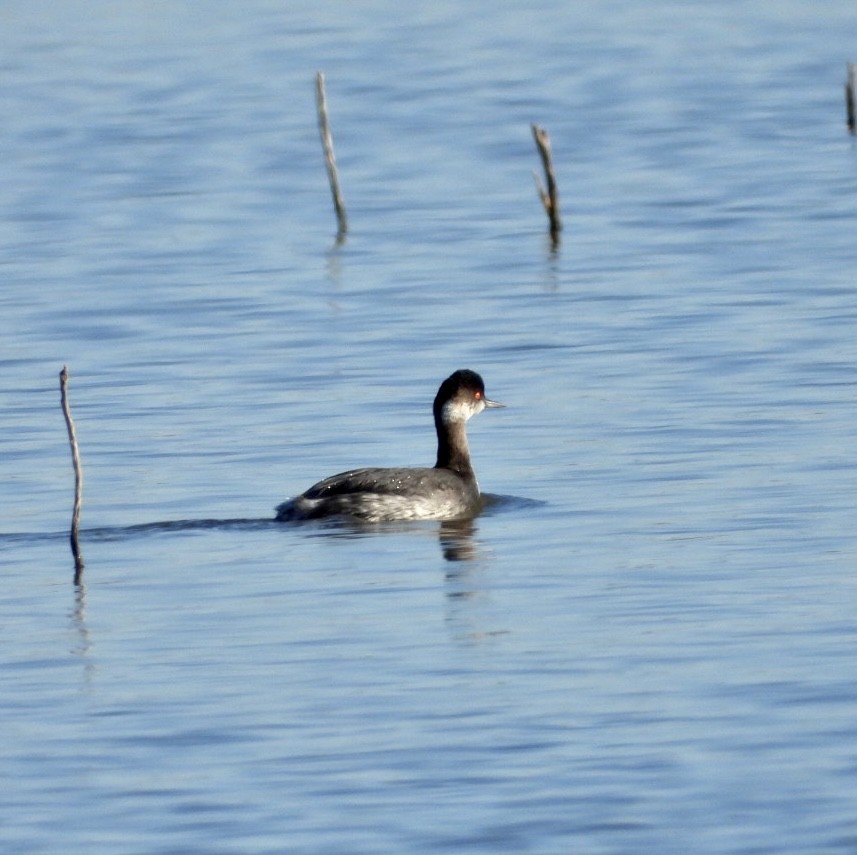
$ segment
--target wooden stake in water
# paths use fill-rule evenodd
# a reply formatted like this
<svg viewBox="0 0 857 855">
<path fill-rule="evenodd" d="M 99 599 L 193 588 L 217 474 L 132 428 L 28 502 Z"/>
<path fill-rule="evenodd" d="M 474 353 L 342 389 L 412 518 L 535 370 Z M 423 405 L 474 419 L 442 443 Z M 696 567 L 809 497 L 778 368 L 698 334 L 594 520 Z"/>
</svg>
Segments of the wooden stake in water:
<svg viewBox="0 0 857 855">
<path fill-rule="evenodd" d="M 535 124 L 531 124 L 532 132 L 541 158 L 548 188 L 544 189 L 538 177 L 534 170 L 534 176 L 538 193 L 549 219 L 551 239 L 554 247 L 558 244 L 560 232 L 562 228 L 560 214 L 558 190 L 553 167 L 550 139 L 547 131 Z"/>
<path fill-rule="evenodd" d="M 75 563 L 74 585 L 79 585 L 81 581 L 84 567 L 84 562 L 79 543 L 79 523 L 82 500 L 83 477 L 74 423 L 70 411 L 67 397 L 68 369 L 65 365 L 59 374 L 60 380 L 61 402 L 70 444 L 75 477 L 75 491 L 73 511 L 70 535 L 70 544 Z"/>
<path fill-rule="evenodd" d="M 339 183 L 332 138 L 327 112 L 324 73 L 318 72 L 316 76 L 316 87 L 317 109 L 319 128 L 333 201 L 338 224 L 338 239 L 343 239 L 347 231 L 347 217 Z"/>
<path fill-rule="evenodd" d="M 847 124 L 849 131 L 852 135 L 857 135 L 857 109 L 855 106 L 855 77 L 857 77 L 857 65 L 848 62 L 847 69 L 847 78 L 845 86 L 845 93 L 847 116 Z"/>
</svg>

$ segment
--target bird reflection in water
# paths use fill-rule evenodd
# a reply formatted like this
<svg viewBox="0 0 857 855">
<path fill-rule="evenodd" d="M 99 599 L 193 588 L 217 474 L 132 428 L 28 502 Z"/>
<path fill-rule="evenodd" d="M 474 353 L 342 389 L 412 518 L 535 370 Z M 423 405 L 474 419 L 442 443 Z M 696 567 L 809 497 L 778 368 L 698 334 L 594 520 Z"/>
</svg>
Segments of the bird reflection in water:
<svg viewBox="0 0 857 855">
<path fill-rule="evenodd" d="M 459 520 L 445 521 L 440 524 L 439 531 L 439 540 L 442 550 L 443 557 L 448 561 L 454 562 L 469 561 L 475 560 L 478 556 L 478 549 L 474 540 L 474 535 L 476 529 L 473 518 Z"/>
</svg>

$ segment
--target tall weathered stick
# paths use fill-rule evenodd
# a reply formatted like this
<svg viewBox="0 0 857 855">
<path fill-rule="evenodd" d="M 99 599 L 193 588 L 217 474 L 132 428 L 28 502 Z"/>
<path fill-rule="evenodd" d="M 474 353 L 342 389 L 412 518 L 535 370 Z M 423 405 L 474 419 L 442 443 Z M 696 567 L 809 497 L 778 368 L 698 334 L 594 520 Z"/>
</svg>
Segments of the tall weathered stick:
<svg viewBox="0 0 857 855">
<path fill-rule="evenodd" d="M 60 380 L 61 402 L 69 439 L 75 476 L 75 492 L 70 537 L 71 550 L 75 561 L 75 569 L 74 584 L 79 585 L 81 581 L 84 567 L 84 563 L 79 544 L 79 523 L 82 499 L 83 478 L 74 423 L 70 411 L 67 398 L 68 369 L 65 365 L 59 374 Z"/>
<path fill-rule="evenodd" d="M 536 124 L 531 124 L 532 132 L 541 158 L 547 184 L 547 190 L 543 188 L 534 170 L 534 176 L 538 193 L 549 219 L 551 239 L 556 246 L 562 226 L 560 215 L 558 190 L 553 167 L 550 139 L 547 131 Z"/>
<path fill-rule="evenodd" d="M 335 211 L 338 223 L 338 238 L 343 238 L 347 231 L 347 220 L 344 202 L 340 189 L 331 133 L 327 114 L 324 73 L 318 72 L 316 76 L 316 93 L 319 130 L 323 147 L 327 171 L 332 194 Z"/>
<path fill-rule="evenodd" d="M 852 63 L 847 63 L 847 79 L 845 85 L 845 93 L 847 116 L 847 124 L 849 131 L 852 135 L 857 135 L 857 107 L 855 107 L 855 77 L 857 77 L 857 66 Z"/>
</svg>

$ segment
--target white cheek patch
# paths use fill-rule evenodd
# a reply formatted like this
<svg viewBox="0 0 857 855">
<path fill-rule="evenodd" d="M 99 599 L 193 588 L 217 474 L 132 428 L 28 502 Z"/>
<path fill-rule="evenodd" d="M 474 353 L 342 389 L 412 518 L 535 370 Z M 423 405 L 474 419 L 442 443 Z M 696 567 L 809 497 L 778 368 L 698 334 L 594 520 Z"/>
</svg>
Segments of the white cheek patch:
<svg viewBox="0 0 857 855">
<path fill-rule="evenodd" d="M 443 423 L 446 425 L 453 423 L 466 421 L 484 408 L 483 400 L 468 401 L 464 402 L 455 400 L 449 401 L 443 406 L 441 415 Z"/>
<path fill-rule="evenodd" d="M 455 401 L 449 401 L 442 407 L 442 420 L 445 425 L 448 425 L 454 422 L 459 422 L 466 418 L 463 413 L 463 409 L 460 403 Z"/>
</svg>

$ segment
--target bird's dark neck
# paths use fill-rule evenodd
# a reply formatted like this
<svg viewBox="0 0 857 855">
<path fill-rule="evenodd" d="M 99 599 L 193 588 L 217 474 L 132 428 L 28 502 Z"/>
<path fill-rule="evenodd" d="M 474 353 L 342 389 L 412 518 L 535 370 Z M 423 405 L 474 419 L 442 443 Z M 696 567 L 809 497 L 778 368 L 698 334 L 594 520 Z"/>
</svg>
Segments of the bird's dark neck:
<svg viewBox="0 0 857 855">
<path fill-rule="evenodd" d="M 470 459 L 468 442 L 464 422 L 455 422 L 445 426 L 438 419 L 436 423 L 438 440 L 438 450 L 435 468 L 445 468 L 456 472 L 466 478 L 475 478 Z"/>
</svg>

